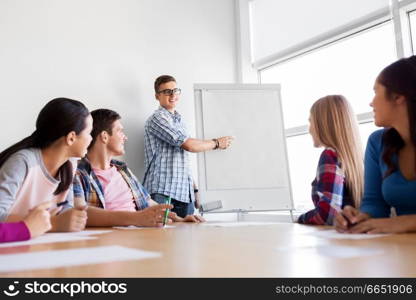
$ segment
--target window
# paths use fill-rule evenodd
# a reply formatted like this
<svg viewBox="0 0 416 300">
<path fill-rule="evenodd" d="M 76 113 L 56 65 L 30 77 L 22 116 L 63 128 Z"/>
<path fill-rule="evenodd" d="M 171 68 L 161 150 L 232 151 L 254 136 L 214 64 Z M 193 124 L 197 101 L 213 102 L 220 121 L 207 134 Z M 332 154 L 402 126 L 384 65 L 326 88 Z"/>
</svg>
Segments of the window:
<svg viewBox="0 0 416 300">
<path fill-rule="evenodd" d="M 311 200 L 311 183 L 313 180 L 315 175 L 319 157 L 322 149 L 313 147 L 312 137 L 308 134 L 295 136 L 287 138 L 287 144 L 289 167 L 294 204 L 296 209 L 302 211 L 313 208 L 313 204 Z M 308 149 L 304 151 L 298 151 L 301 149 Z"/>
<path fill-rule="evenodd" d="M 313 102 L 323 96 L 330 94 L 343 94 L 352 104 L 356 114 L 370 111 L 369 104 L 372 98 L 373 93 L 372 89 L 375 78 L 384 67 L 396 60 L 394 36 L 391 21 L 344 39 L 338 42 L 301 56 L 265 69 L 261 71 L 261 83 L 280 83 L 282 87 L 282 101 L 285 118 L 285 129 L 306 124 L 309 116 L 309 109 Z"/>
<path fill-rule="evenodd" d="M 391 22 L 386 22 L 328 45 L 281 63 L 269 67 L 260 71 L 261 83 L 280 83 L 282 87 L 282 101 L 284 116 L 285 128 L 291 132 L 299 131 L 296 135 L 287 137 L 287 142 L 292 189 L 295 208 L 301 210 L 309 209 L 313 207 L 310 195 L 310 184 L 315 177 L 318 160 L 322 149 L 317 149 L 313 147 L 312 137 L 304 131 L 306 127 L 297 129 L 296 127 L 307 125 L 311 105 L 319 98 L 329 94 L 342 94 L 350 101 L 356 114 L 371 112 L 370 103 L 373 96 L 373 86 L 375 78 L 384 67 L 396 60 L 394 36 Z M 360 125 L 360 132 L 364 148 L 368 137 L 376 128 L 374 123 L 370 121 Z"/>
<path fill-rule="evenodd" d="M 413 54 L 416 55 L 416 10 L 409 12 L 410 27 L 411 33 L 411 37 Z"/>
</svg>

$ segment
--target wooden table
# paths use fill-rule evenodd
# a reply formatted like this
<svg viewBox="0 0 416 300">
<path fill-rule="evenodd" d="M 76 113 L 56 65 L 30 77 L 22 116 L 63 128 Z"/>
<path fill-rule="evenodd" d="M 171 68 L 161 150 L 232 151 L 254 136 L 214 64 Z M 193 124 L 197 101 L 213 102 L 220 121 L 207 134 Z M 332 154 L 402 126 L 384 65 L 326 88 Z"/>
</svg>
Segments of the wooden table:
<svg viewBox="0 0 416 300">
<path fill-rule="evenodd" d="M 3 254 L 115 245 L 163 253 L 161 258 L 106 263 L 58 268 L 5 273 L 0 273 L 0 277 L 416 277 L 416 234 L 389 235 L 373 239 L 357 240 L 326 239 L 315 236 L 312 233 L 323 228 L 286 223 L 245 227 L 211 227 L 194 224 L 183 224 L 178 223 L 175 228 L 155 228 L 131 230 L 115 229 L 109 233 L 97 235 L 99 239 L 5 248 L 0 248 L 0 255 Z M 377 250 L 377 254 L 346 258 L 338 258 L 327 255 L 326 249 L 336 249 L 335 246 Z"/>
</svg>

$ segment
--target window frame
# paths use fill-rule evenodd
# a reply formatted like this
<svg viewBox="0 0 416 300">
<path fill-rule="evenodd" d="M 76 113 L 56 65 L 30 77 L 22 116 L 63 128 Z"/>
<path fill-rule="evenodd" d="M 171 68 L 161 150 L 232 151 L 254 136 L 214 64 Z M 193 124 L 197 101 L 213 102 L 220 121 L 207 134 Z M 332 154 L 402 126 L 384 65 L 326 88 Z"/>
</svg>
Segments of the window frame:
<svg viewBox="0 0 416 300">
<path fill-rule="evenodd" d="M 394 40 L 396 41 L 397 59 L 405 56 L 412 55 L 412 44 L 410 22 L 410 13 L 416 10 L 416 0 L 392 0 L 391 8 L 382 9 L 344 26 L 326 34 L 305 42 L 305 43 L 284 51 L 286 53 L 277 53 L 264 60 L 252 63 L 252 67 L 257 73 L 257 79 L 259 84 L 261 84 L 261 72 L 266 69 L 273 67 L 281 63 L 289 61 L 303 55 L 307 55 L 312 52 L 333 44 L 344 39 L 358 34 L 387 22 L 392 21 L 394 30 Z M 308 134 L 308 124 L 284 129 L 287 137 Z M 373 115 L 371 111 L 367 111 L 356 115 L 359 124 L 365 124 L 373 121 Z M 416 40 L 413 47 L 416 52 Z"/>
</svg>

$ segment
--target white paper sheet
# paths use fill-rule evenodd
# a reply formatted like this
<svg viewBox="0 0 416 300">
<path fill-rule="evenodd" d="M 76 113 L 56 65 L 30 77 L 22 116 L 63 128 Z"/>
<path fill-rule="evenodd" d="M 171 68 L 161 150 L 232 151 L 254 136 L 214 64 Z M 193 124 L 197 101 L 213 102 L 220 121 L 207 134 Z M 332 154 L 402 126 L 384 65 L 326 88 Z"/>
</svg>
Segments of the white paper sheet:
<svg viewBox="0 0 416 300">
<path fill-rule="evenodd" d="M 199 226 L 216 227 L 238 227 L 251 226 L 255 226 L 274 225 L 281 224 L 283 223 L 264 222 L 205 222 L 200 224 Z"/>
<path fill-rule="evenodd" d="M 88 240 L 96 239 L 96 237 L 84 236 L 80 235 L 80 236 L 70 234 L 62 233 L 48 233 L 33 239 L 25 241 L 18 242 L 0 243 L 0 248 L 3 248 L 21 246 L 32 245 L 48 243 L 65 242 L 75 241 Z"/>
<path fill-rule="evenodd" d="M 387 236 L 387 234 L 365 234 L 367 233 L 361 234 L 340 233 L 333 229 L 329 229 L 331 230 L 323 230 L 307 233 L 318 237 L 324 238 L 335 239 L 355 239 L 353 240 L 366 239 L 377 238 Z"/>
<path fill-rule="evenodd" d="M 166 225 L 163 227 L 146 227 L 130 225 L 128 226 L 115 226 L 112 228 L 119 229 L 123 229 L 127 230 L 136 229 L 142 229 L 159 228 L 161 229 L 174 228 L 177 226 L 170 225 Z"/>
<path fill-rule="evenodd" d="M 51 233 L 47 233 L 36 238 L 26 241 L 14 242 L 4 243 L 0 243 L 0 248 L 5 248 L 10 247 L 30 245 L 49 243 L 62 242 L 66 242 L 75 241 L 96 239 L 96 237 L 92 237 L 92 235 L 104 234 L 112 231 L 110 230 L 83 230 L 85 231 L 75 232 Z"/>
<path fill-rule="evenodd" d="M 111 230 L 84 230 L 79 232 L 64 233 L 66 234 L 70 234 L 78 236 L 85 236 L 96 235 L 108 233 L 113 231 Z"/>
<path fill-rule="evenodd" d="M 156 252 L 151 252 L 137 249 L 133 249 L 120 246 L 104 246 L 100 247 L 80 248 L 76 249 L 34 252 L 13 254 L 0 255 L 0 272 L 10 272 L 26 270 L 65 267 L 88 264 L 107 263 L 117 261 L 147 259 L 160 257 L 162 253 Z"/>
</svg>

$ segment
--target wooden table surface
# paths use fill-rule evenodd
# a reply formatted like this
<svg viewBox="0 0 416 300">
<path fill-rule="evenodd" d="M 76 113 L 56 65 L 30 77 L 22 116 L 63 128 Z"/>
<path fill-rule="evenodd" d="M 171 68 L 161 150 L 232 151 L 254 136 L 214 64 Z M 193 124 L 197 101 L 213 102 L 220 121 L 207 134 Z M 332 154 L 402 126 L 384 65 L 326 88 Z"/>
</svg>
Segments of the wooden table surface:
<svg viewBox="0 0 416 300">
<path fill-rule="evenodd" d="M 232 227 L 210 227 L 197 224 L 185 224 L 177 223 L 175 228 L 153 228 L 129 230 L 110 228 L 97 228 L 97 230 L 111 229 L 112 232 L 98 235 L 95 240 L 76 241 L 4 248 L 0 248 L 0 254 L 7 254 L 115 245 L 150 251 L 160 252 L 162 256 L 157 258 L 54 268 L 31 270 L 16 272 L 0 273 L 0 277 L 416 277 L 416 234 L 387 235 L 382 237 L 358 240 L 328 239 L 313 235 L 314 232 L 325 228 L 286 223 L 256 226 Z M 368 251 L 363 255 L 344 258 L 331 255 L 331 251 L 345 251 Z"/>
</svg>

